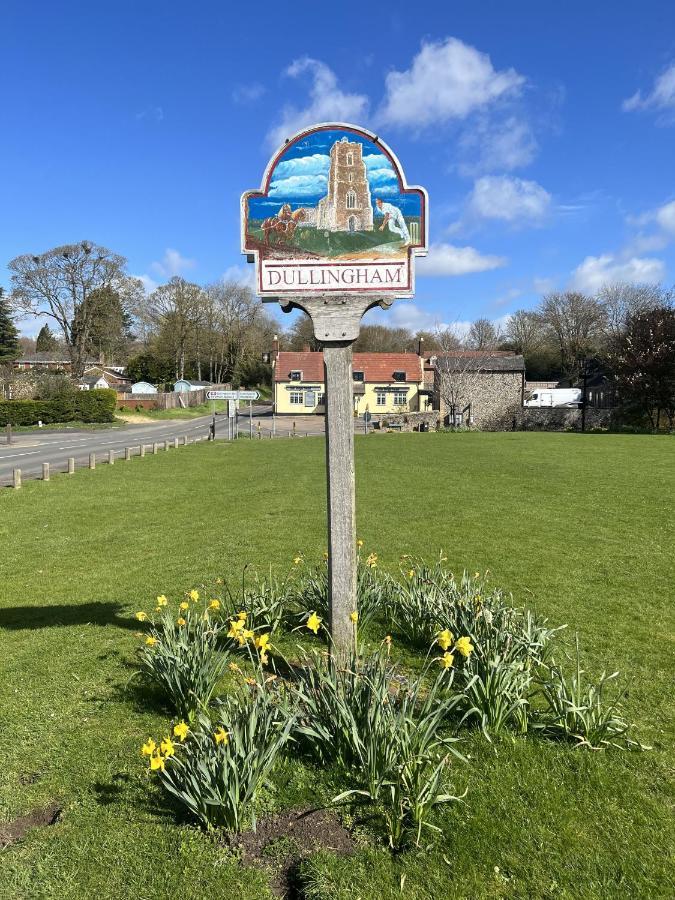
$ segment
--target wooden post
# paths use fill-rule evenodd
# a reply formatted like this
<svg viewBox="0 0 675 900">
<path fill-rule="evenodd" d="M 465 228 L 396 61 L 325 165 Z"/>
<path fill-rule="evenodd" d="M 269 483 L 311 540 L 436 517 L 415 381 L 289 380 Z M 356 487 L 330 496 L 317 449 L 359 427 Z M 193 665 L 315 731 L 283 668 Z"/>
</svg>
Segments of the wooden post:
<svg viewBox="0 0 675 900">
<path fill-rule="evenodd" d="M 96 454 L 93 452 L 89 454 L 89 469 L 91 470 L 95 469 L 96 465 Z"/>
<path fill-rule="evenodd" d="M 139 454 L 140 458 L 145 456 L 145 445 L 146 444 L 142 443 L 139 448 Z"/>
<path fill-rule="evenodd" d="M 72 458 L 68 458 L 67 470 L 67 474 L 72 475 L 70 474 L 74 474 L 75 470 L 75 459 L 71 457 Z"/>
<path fill-rule="evenodd" d="M 159 446 L 157 442 L 154 442 L 153 445 L 153 455 L 156 455 L 158 452 Z"/>
<path fill-rule="evenodd" d="M 179 442 L 178 437 L 175 437 L 173 443 L 174 450 L 175 449 L 177 449 L 179 445 Z"/>
<path fill-rule="evenodd" d="M 109 465 L 113 465 L 115 461 L 115 454 L 113 449 L 109 449 L 108 454 L 108 463 Z"/>
<path fill-rule="evenodd" d="M 21 488 L 22 482 L 21 469 L 16 467 L 13 471 L 13 488 L 17 489 Z"/>
<path fill-rule="evenodd" d="M 352 398 L 352 342 L 337 342 L 324 345 L 324 364 L 326 395 L 326 457 L 327 479 L 328 545 L 330 627 L 335 652 L 342 656 L 348 654 L 352 639 L 352 627 L 350 615 L 356 608 L 357 569 L 355 523 L 355 482 Z"/>
<path fill-rule="evenodd" d="M 44 462 L 42 465 L 42 481 L 50 481 L 50 466 L 49 462 Z"/>
<path fill-rule="evenodd" d="M 129 461 L 131 458 L 131 448 L 129 447 L 125 447 L 125 461 Z"/>
<path fill-rule="evenodd" d="M 9 445 L 11 445 L 12 441 L 12 428 L 11 423 L 7 423 L 6 427 L 7 443 Z"/>
<path fill-rule="evenodd" d="M 187 435 L 183 435 L 182 442 L 183 446 L 187 446 L 188 443 L 188 439 Z"/>
</svg>

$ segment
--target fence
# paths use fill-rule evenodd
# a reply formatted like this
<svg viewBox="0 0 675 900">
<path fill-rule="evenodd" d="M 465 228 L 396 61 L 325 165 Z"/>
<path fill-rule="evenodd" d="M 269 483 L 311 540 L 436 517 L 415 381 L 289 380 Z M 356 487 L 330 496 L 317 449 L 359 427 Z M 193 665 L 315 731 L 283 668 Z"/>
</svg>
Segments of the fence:
<svg viewBox="0 0 675 900">
<path fill-rule="evenodd" d="M 207 390 L 230 390 L 230 384 L 215 384 L 206 389 L 199 389 L 194 391 L 176 392 L 162 392 L 154 394 L 141 394 L 119 393 L 117 397 L 117 408 L 136 408 L 164 410 L 178 408 L 184 408 L 198 406 L 206 402 L 206 396 Z"/>
</svg>

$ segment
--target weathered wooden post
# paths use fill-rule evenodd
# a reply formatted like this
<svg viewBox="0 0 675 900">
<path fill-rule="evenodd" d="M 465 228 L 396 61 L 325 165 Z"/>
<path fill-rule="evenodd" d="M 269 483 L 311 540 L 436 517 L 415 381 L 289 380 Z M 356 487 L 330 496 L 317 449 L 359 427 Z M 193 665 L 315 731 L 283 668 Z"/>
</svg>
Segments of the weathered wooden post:
<svg viewBox="0 0 675 900">
<path fill-rule="evenodd" d="M 125 447 L 125 461 L 127 461 L 131 460 L 131 448 L 129 447 Z"/>
<path fill-rule="evenodd" d="M 11 423 L 7 423 L 6 428 L 6 441 L 8 445 L 11 445 L 12 441 L 12 428 Z"/>
<path fill-rule="evenodd" d="M 245 192 L 242 197 L 242 251 L 256 267 L 255 287 L 264 302 L 278 302 L 287 313 L 298 308 L 311 316 L 315 338 L 323 345 L 326 422 L 326 449 L 330 626 L 334 651 L 341 656 L 348 654 L 355 631 L 350 616 L 357 608 L 352 347 L 359 334 L 362 316 L 371 307 L 389 308 L 395 299 L 414 296 L 414 258 L 427 252 L 427 198 L 424 188 L 408 187 L 400 164 L 392 152 L 376 135 L 354 126 L 338 123 L 317 125 L 290 138 L 268 164 L 260 190 Z M 285 172 L 301 172 L 304 158 L 325 160 L 326 195 L 309 201 L 307 196 L 294 193 L 294 180 L 274 172 L 281 162 Z M 270 187 L 274 187 L 274 215 L 270 215 Z M 259 222 L 263 222 L 264 241 L 260 237 Z M 295 421 L 288 437 L 296 436 Z M 284 238 L 271 242 L 271 234 Z"/>
<path fill-rule="evenodd" d="M 115 461 L 115 454 L 113 449 L 109 449 L 108 452 L 108 463 L 109 465 L 113 465 Z"/>
<path fill-rule="evenodd" d="M 50 481 L 50 466 L 49 462 L 44 462 L 42 465 L 42 481 Z"/>
<path fill-rule="evenodd" d="M 92 470 L 96 468 L 96 456 L 95 452 L 91 452 L 89 455 L 89 469 Z"/>
<path fill-rule="evenodd" d="M 182 444 L 184 447 L 187 446 L 188 442 L 188 438 L 187 435 L 183 435 L 182 440 Z"/>
<path fill-rule="evenodd" d="M 13 468 L 13 488 L 17 489 L 21 488 L 22 484 L 22 474 L 20 468 Z"/>
<path fill-rule="evenodd" d="M 74 474 L 75 470 L 75 459 L 71 457 L 72 458 L 68 458 L 67 465 L 67 474 L 71 475 Z"/>
<path fill-rule="evenodd" d="M 159 446 L 157 442 L 154 442 L 153 445 L 153 455 L 157 455 L 158 454 Z"/>
<path fill-rule="evenodd" d="M 146 444 L 142 443 L 139 448 L 139 456 L 144 458 L 145 454 L 145 445 Z"/>
<path fill-rule="evenodd" d="M 173 445 L 174 449 L 178 449 L 179 444 L 179 440 L 178 437 L 175 437 L 173 441 Z"/>
</svg>

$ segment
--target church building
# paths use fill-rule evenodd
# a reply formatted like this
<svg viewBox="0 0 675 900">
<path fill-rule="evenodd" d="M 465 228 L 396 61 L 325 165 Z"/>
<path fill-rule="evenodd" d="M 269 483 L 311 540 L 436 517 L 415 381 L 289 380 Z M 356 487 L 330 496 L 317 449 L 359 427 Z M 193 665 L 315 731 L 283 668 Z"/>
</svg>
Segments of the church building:
<svg viewBox="0 0 675 900">
<path fill-rule="evenodd" d="M 330 152 L 330 167 L 328 179 L 328 195 L 319 201 L 317 215 L 317 228 L 330 231 L 373 231 L 373 211 L 366 167 L 362 154 L 363 146 L 360 142 L 351 142 L 344 136 L 340 141 L 334 143 Z"/>
</svg>

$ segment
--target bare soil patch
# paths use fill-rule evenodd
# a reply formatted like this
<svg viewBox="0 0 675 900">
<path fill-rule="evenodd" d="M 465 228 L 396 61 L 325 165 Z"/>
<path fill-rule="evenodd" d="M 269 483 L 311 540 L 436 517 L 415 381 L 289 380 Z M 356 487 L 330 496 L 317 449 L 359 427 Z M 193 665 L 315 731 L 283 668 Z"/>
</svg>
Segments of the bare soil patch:
<svg viewBox="0 0 675 900">
<path fill-rule="evenodd" d="M 0 823 L 0 850 L 22 839 L 31 828 L 42 826 L 47 826 L 55 824 L 59 821 L 61 814 L 61 807 L 57 804 L 52 804 L 44 808 L 34 810 L 7 823 Z"/>
</svg>

